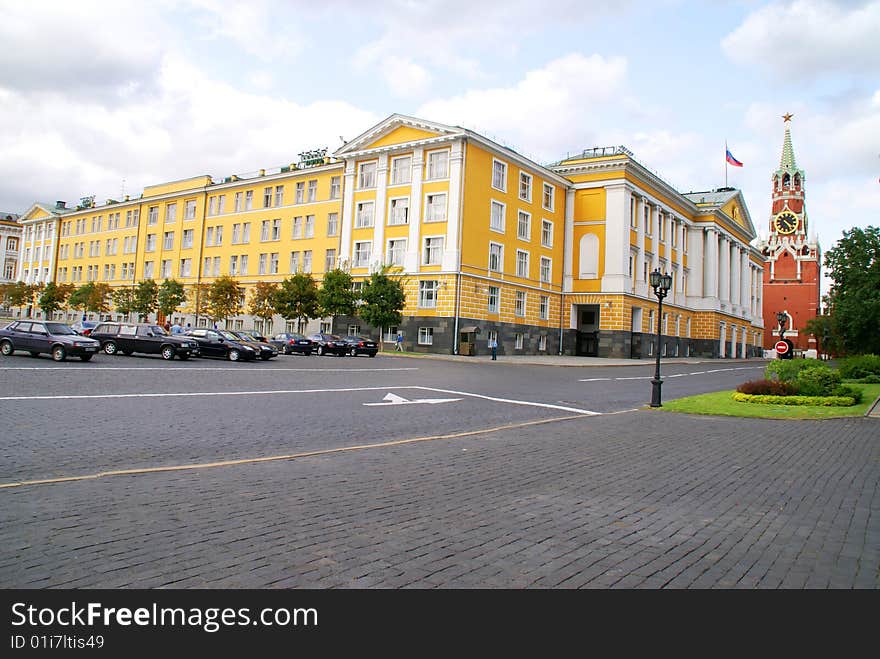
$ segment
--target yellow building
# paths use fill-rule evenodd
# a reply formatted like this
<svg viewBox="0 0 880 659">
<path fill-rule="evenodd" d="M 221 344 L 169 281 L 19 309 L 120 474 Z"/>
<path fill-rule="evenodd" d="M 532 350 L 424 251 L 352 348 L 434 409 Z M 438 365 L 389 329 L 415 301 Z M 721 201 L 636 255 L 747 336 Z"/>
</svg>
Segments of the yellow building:
<svg viewBox="0 0 880 659">
<path fill-rule="evenodd" d="M 741 356 L 759 353 L 762 257 L 748 245 L 755 233 L 741 194 L 731 189 L 682 195 L 649 171 L 622 148 L 592 150 L 546 168 L 470 130 L 394 114 L 326 157 L 322 151 L 287 167 L 217 180 L 204 176 L 147 187 L 139 198 L 94 205 L 87 199 L 75 209 L 36 203 L 25 215 L 21 280 L 83 283 L 96 280 L 120 287 L 145 279 L 177 279 L 190 289 L 189 303 L 174 317 L 193 324 L 207 322 L 196 314 L 195 289 L 221 275 L 233 275 L 247 290 L 259 281 L 280 281 L 296 271 L 311 272 L 317 279 L 337 265 L 349 269 L 358 283 L 382 265 L 392 265 L 401 275 L 407 295 L 401 327 L 383 328 L 388 337 L 402 331 L 408 348 L 437 352 L 484 352 L 487 339 L 497 338 L 501 354 L 568 354 L 645 357 L 653 355 L 656 301 L 646 279 L 656 267 L 673 275 L 674 285 L 663 307 L 661 350 L 667 355 Z M 309 329 L 328 329 L 341 333 L 370 330 L 358 318 L 316 319 Z M 229 321 L 235 327 L 255 325 L 267 334 L 285 330 L 285 320 L 277 316 L 269 328 L 243 314 Z"/>
</svg>

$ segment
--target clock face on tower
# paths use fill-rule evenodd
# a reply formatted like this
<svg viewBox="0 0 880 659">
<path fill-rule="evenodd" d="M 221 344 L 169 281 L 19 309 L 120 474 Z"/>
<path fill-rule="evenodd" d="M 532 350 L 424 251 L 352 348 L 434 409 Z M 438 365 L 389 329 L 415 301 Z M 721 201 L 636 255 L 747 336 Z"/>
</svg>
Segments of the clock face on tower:
<svg viewBox="0 0 880 659">
<path fill-rule="evenodd" d="M 774 223 L 777 233 L 785 235 L 793 233 L 797 227 L 798 223 L 797 217 L 789 211 L 784 211 L 775 217 Z"/>
</svg>

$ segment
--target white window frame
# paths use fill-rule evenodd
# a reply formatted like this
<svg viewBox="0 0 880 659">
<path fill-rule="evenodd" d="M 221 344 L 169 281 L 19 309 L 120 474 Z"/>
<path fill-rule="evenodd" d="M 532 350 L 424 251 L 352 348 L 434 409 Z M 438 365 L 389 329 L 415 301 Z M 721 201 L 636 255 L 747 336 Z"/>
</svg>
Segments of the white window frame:
<svg viewBox="0 0 880 659">
<path fill-rule="evenodd" d="M 531 214 L 520 209 L 517 213 L 517 239 L 527 242 L 530 242 L 531 236 Z M 525 224 L 525 231 L 523 231 L 523 224 Z"/>
<path fill-rule="evenodd" d="M 426 180 L 441 180 L 449 178 L 449 171 L 450 149 L 446 148 L 426 152 L 425 156 L 426 168 Z M 435 162 L 440 156 L 444 156 L 444 166 L 440 172 L 436 171 Z"/>
<path fill-rule="evenodd" d="M 506 204 L 494 199 L 490 199 L 490 221 L 489 226 L 490 230 L 499 233 L 505 233 L 506 223 Z M 497 207 L 501 208 L 500 217 L 500 228 L 496 226 L 493 226 L 493 221 L 494 215 L 492 210 Z"/>
<path fill-rule="evenodd" d="M 507 187 L 508 171 L 509 167 L 507 163 L 496 158 L 493 158 L 492 170 L 491 187 L 494 189 L 507 192 Z M 500 184 L 496 184 L 496 180 L 497 166 L 500 166 L 501 180 Z"/>
<path fill-rule="evenodd" d="M 358 184 L 357 189 L 361 190 L 366 189 L 372 189 L 376 187 L 376 183 L 378 166 L 378 160 L 359 162 L 358 165 Z"/>
<path fill-rule="evenodd" d="M 392 238 L 387 241 L 386 261 L 389 265 L 402 266 L 404 265 L 407 245 L 407 238 Z M 400 246 L 396 246 L 395 243 L 400 243 Z M 392 257 L 399 256 L 396 260 Z"/>
<path fill-rule="evenodd" d="M 436 309 L 440 290 L 440 280 L 419 280 L 418 303 L 418 308 L 423 309 Z"/>
<path fill-rule="evenodd" d="M 355 228 L 370 228 L 374 226 L 375 222 L 375 200 L 356 202 L 355 215 Z M 368 219 L 365 219 L 366 215 L 363 211 L 368 207 L 371 209 L 370 214 Z"/>
<path fill-rule="evenodd" d="M 424 222 L 426 223 L 447 221 L 448 217 L 448 197 L 446 192 L 434 192 L 425 194 L 425 213 Z M 441 217 L 439 217 L 436 209 L 438 205 L 435 201 L 435 199 L 443 198 L 443 212 Z"/>
<path fill-rule="evenodd" d="M 527 297 L 525 291 L 515 291 L 514 316 L 519 317 L 525 317 L 526 313 L 526 309 Z"/>
<path fill-rule="evenodd" d="M 419 327 L 418 344 L 421 345 L 433 345 L 433 334 L 434 328 L 430 327 Z"/>
<path fill-rule="evenodd" d="M 409 225 L 409 199 L 408 195 L 403 197 L 394 197 L 389 199 L 387 224 L 391 226 Z M 404 211 L 405 216 L 403 221 L 398 221 L 398 219 L 400 208 Z"/>
<path fill-rule="evenodd" d="M 552 248 L 553 246 L 554 223 L 546 218 L 542 218 L 542 224 L 541 243 L 543 247 Z M 545 239 L 549 234 L 549 240 Z M 547 230 L 549 226 L 549 231 Z"/>
<path fill-rule="evenodd" d="M 406 185 L 411 183 L 412 175 L 412 155 L 393 157 L 391 160 L 391 181 L 388 186 Z M 400 164 L 405 162 L 405 165 Z"/>
<path fill-rule="evenodd" d="M 488 271 L 493 272 L 503 273 L 504 269 L 504 245 L 501 243 L 491 242 L 490 240 L 487 267 Z M 497 267 L 493 268 L 492 265 L 493 247 L 498 248 Z"/>
<path fill-rule="evenodd" d="M 530 254 L 527 250 L 516 249 L 516 276 L 525 279 L 529 278 L 530 270 Z M 524 260 L 520 258 L 524 256 Z"/>
<path fill-rule="evenodd" d="M 500 313 L 500 287 L 494 286 L 487 286 L 487 313 L 494 314 Z"/>
<path fill-rule="evenodd" d="M 542 189 L 542 207 L 546 210 L 553 212 L 555 211 L 555 186 L 547 182 L 543 182 Z M 547 203 L 548 193 L 549 191 L 549 204 Z"/>
<path fill-rule="evenodd" d="M 352 255 L 352 267 L 360 268 L 363 267 L 369 267 L 372 256 L 372 241 L 355 241 L 353 246 Z M 359 248 L 365 245 L 368 247 L 365 252 Z M 364 259 L 362 254 L 366 253 L 366 259 Z"/>
<path fill-rule="evenodd" d="M 442 265 L 443 252 L 445 241 L 445 236 L 441 235 L 435 235 L 433 236 L 424 236 L 423 240 L 422 259 L 422 265 Z M 434 245 L 434 241 L 439 241 L 439 245 Z M 435 256 L 432 260 L 428 260 L 431 255 Z M 433 244 L 429 248 L 429 240 Z"/>
<path fill-rule="evenodd" d="M 545 295 L 541 295 L 539 298 L 539 319 L 544 320 L 549 320 L 549 311 L 550 301 L 549 296 Z"/>
<path fill-rule="evenodd" d="M 552 259 L 548 257 L 542 256 L 540 258 L 540 263 L 539 280 L 543 283 L 552 283 Z"/>
<path fill-rule="evenodd" d="M 533 176 L 525 172 L 520 170 L 518 195 L 520 199 L 528 202 L 532 202 L 532 196 Z M 524 196 L 523 192 L 524 183 L 526 187 L 526 192 Z"/>
</svg>

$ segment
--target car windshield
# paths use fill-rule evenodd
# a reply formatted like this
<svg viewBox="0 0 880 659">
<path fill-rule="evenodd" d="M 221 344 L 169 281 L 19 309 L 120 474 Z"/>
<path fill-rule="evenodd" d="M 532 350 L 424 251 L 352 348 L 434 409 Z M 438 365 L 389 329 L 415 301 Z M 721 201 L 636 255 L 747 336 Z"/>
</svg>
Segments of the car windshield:
<svg viewBox="0 0 880 659">
<path fill-rule="evenodd" d="M 61 323 L 47 323 L 46 326 L 47 330 L 50 334 L 57 335 L 71 335 L 76 333 L 73 329 L 66 325 Z"/>
<path fill-rule="evenodd" d="M 248 333 L 244 332 L 238 332 L 239 336 L 244 340 L 249 341 L 259 341 L 254 336 Z"/>
<path fill-rule="evenodd" d="M 153 326 L 149 326 L 149 328 L 153 333 L 155 335 L 167 335 L 167 333 L 163 327 L 156 325 L 151 325 Z"/>
<path fill-rule="evenodd" d="M 235 336 L 235 335 L 228 331 L 220 331 L 219 333 L 223 338 L 234 341 L 239 340 L 239 337 Z"/>
<path fill-rule="evenodd" d="M 287 336 L 292 339 L 303 339 L 307 338 L 304 335 L 296 333 L 292 333 Z"/>
</svg>

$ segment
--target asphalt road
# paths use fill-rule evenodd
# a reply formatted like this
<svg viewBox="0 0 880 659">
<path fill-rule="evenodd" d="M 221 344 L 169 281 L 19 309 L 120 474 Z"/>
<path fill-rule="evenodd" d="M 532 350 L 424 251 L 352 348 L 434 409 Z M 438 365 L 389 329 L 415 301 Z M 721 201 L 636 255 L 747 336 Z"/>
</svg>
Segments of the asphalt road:
<svg viewBox="0 0 880 659">
<path fill-rule="evenodd" d="M 267 363 L 233 363 L 204 359 L 169 363 L 155 357 L 99 357 L 87 364 L 16 356 L 0 360 L 0 408 L 5 428 L 0 451 L 0 585 L 20 587 L 234 587 L 329 586 L 593 587 L 876 586 L 879 545 L 877 420 L 867 419 L 814 423 L 699 418 L 642 409 L 650 398 L 653 366 L 565 368 L 494 363 L 462 363 L 379 355 L 376 359 L 281 356 Z M 664 399 L 724 389 L 760 375 L 763 362 L 722 362 L 664 365 Z M 796 501 L 802 515 L 768 535 L 782 500 L 787 517 Z M 792 546 L 790 533 L 804 540 L 800 552 L 778 566 L 778 555 Z M 775 555 L 758 579 L 754 566 Z"/>
</svg>

